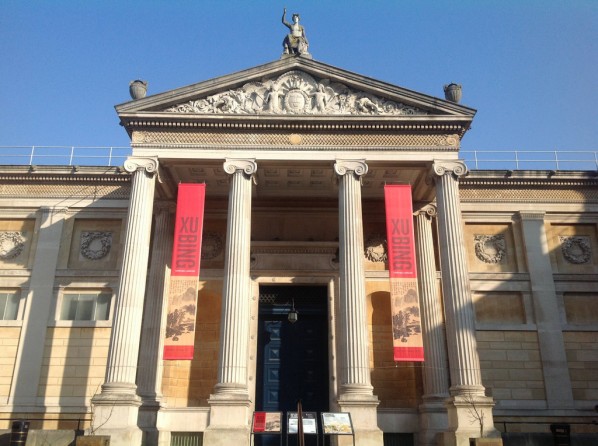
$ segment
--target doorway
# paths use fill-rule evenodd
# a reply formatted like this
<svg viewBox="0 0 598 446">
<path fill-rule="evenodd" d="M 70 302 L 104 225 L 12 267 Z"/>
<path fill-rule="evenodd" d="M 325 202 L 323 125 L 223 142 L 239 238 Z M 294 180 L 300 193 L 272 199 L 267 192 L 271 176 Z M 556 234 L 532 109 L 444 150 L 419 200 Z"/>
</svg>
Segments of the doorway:
<svg viewBox="0 0 598 446">
<path fill-rule="evenodd" d="M 297 410 L 297 402 L 301 400 L 303 412 L 319 412 L 329 411 L 328 327 L 327 286 L 301 286 L 297 285 L 273 286 L 262 285 L 260 289 L 256 386 L 256 411 L 283 411 L 283 437 L 286 430 L 286 412 Z M 255 436 L 256 444 L 271 444 L 267 436 Z M 297 313 L 297 320 L 293 323 L 289 321 L 289 314 L 294 308 Z M 306 444 L 316 444 L 315 437 L 306 435 Z M 295 444 L 295 437 L 288 440 L 290 445 Z M 278 439 L 272 437 L 272 444 L 278 444 Z"/>
</svg>

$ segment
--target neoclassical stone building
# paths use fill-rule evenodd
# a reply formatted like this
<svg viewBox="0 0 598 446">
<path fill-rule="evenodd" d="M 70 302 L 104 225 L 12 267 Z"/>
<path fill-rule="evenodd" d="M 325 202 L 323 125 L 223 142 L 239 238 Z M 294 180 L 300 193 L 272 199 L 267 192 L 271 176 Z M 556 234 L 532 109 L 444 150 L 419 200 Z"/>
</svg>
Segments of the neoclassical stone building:
<svg viewBox="0 0 598 446">
<path fill-rule="evenodd" d="M 11 419 L 31 419 L 35 435 L 57 445 L 71 443 L 76 423 L 111 437 L 111 445 L 249 445 L 253 411 L 293 411 L 299 398 L 306 412 L 350 412 L 357 445 L 469 445 L 469 438 L 502 435 L 506 445 L 527 437 L 539 444 L 550 444 L 550 425 L 568 423 L 577 441 L 595 442 L 598 396 L 598 183 L 594 171 L 469 171 L 459 156 L 460 142 L 474 118 L 474 109 L 362 76 L 292 53 L 279 61 L 119 105 L 115 108 L 131 140 L 132 154 L 122 168 L 49 166 L 0 166 L 0 333 L 0 409 L 5 429 Z M 383 185 L 411 184 L 419 290 L 425 362 L 394 362 Z M 193 360 L 163 360 L 162 351 L 171 320 L 166 317 L 177 190 L 180 183 L 205 183 L 206 191 Z M 296 324 L 287 319 L 291 311 L 299 313 Z M 338 437 L 339 444 L 352 444 L 351 437 Z"/>
</svg>

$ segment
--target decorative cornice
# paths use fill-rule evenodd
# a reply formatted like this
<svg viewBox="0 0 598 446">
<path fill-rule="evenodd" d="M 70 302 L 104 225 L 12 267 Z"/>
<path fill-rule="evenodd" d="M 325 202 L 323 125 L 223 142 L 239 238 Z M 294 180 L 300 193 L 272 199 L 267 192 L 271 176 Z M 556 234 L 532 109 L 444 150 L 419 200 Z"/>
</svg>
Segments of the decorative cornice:
<svg viewBox="0 0 598 446">
<path fill-rule="evenodd" d="M 360 177 L 368 173 L 368 166 L 364 160 L 337 160 L 334 165 L 334 170 L 337 175 L 342 176 L 350 172 L 359 177 Z"/>
<path fill-rule="evenodd" d="M 390 122 L 386 119 L 379 118 L 356 122 L 347 122 L 347 117 L 342 122 L 327 119 L 323 122 L 313 122 L 314 117 L 304 120 L 309 122 L 302 122 L 304 118 L 296 116 L 290 117 L 283 117 L 290 122 L 279 121 L 275 122 L 263 122 L 263 118 L 258 122 L 246 119 L 222 122 L 221 120 L 216 121 L 201 119 L 190 121 L 173 119 L 169 116 L 170 120 L 164 120 L 164 116 L 157 115 L 153 119 L 148 117 L 141 118 L 133 117 L 122 122 L 124 126 L 130 128 L 168 128 L 172 127 L 181 128 L 221 129 L 226 130 L 234 129 L 251 130 L 315 130 L 320 131 L 324 130 L 337 131 L 347 130 L 351 131 L 358 130 L 393 131 L 401 130 L 405 131 L 426 132 L 458 133 L 463 129 L 463 125 L 447 122 L 441 120 L 435 121 L 416 122 L 420 119 L 413 118 L 408 122 Z"/>
</svg>

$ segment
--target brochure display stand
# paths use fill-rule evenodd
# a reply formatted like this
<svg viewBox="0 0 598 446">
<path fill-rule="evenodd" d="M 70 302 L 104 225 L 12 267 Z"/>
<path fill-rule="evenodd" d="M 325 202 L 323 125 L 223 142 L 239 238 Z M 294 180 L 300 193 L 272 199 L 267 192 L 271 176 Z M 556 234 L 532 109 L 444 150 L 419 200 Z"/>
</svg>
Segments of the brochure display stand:
<svg viewBox="0 0 598 446">
<path fill-rule="evenodd" d="M 353 445 L 355 446 L 355 438 L 350 413 L 346 413 L 342 412 L 338 413 L 324 412 L 321 415 L 322 427 L 324 438 L 324 446 L 325 446 L 326 442 L 325 440 L 326 436 L 335 435 L 351 435 L 353 439 Z M 330 445 L 330 439 L 328 443 Z"/>
<path fill-rule="evenodd" d="M 315 435 L 318 446 L 319 444 L 319 439 L 317 425 L 317 412 L 302 412 L 302 419 L 303 435 Z M 299 432 L 298 425 L 298 412 L 287 412 L 287 427 L 286 446 L 288 446 L 288 439 L 289 435 L 297 436 Z"/>
<path fill-rule="evenodd" d="M 253 416 L 251 434 L 251 444 L 254 444 L 254 435 L 277 435 L 279 438 L 279 444 L 282 446 L 282 412 L 254 412 Z"/>
</svg>

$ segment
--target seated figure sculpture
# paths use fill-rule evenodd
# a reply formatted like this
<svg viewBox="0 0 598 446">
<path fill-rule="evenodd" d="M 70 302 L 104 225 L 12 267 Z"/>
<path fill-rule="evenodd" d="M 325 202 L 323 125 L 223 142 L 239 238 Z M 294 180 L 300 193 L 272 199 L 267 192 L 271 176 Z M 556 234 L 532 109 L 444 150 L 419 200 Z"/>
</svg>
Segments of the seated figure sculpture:
<svg viewBox="0 0 598 446">
<path fill-rule="evenodd" d="M 284 47 L 283 55 L 287 55 L 291 54 L 296 55 L 308 55 L 308 42 L 305 35 L 305 31 L 303 26 L 299 24 L 300 16 L 296 13 L 292 15 L 293 24 L 286 21 L 286 7 L 283 12 L 282 23 L 289 28 L 290 32 L 285 38 L 283 42 L 283 49 Z"/>
</svg>

